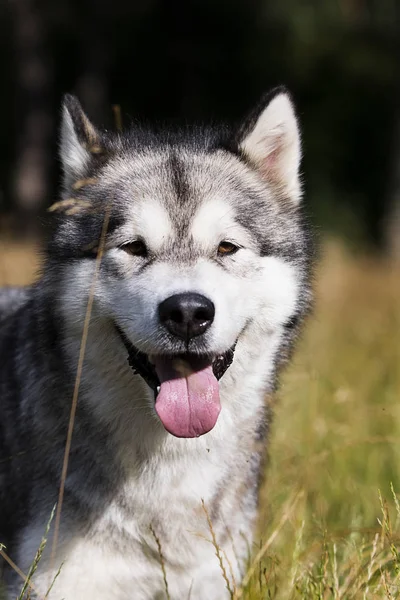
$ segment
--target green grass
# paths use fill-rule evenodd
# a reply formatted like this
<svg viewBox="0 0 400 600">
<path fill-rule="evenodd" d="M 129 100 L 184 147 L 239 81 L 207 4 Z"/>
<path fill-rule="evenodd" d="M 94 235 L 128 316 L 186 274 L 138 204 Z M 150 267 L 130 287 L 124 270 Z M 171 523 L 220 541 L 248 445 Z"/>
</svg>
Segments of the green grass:
<svg viewBox="0 0 400 600">
<path fill-rule="evenodd" d="M 315 314 L 309 321 L 293 362 L 283 377 L 275 406 L 269 465 L 261 495 L 259 532 L 262 540 L 267 540 L 284 514 L 285 506 L 298 493 L 297 502 L 253 577 L 248 593 L 243 596 L 249 600 L 303 598 L 395 598 L 400 596 L 400 562 L 397 552 L 400 517 L 395 500 L 400 488 L 400 269 L 373 259 L 350 260 L 335 246 L 329 247 L 319 271 Z"/>
<path fill-rule="evenodd" d="M 318 272 L 316 309 L 309 321 L 292 363 L 282 378 L 280 390 L 273 402 L 275 415 L 269 450 L 270 459 L 260 497 L 259 542 L 254 547 L 245 589 L 233 591 L 233 597 L 254 600 L 399 598 L 400 594 L 400 513 L 397 500 L 400 492 L 400 269 L 373 258 L 350 259 L 337 245 L 329 245 Z M 34 260 L 29 254 L 29 265 L 23 275 L 23 257 L 14 249 L 13 265 L 18 259 L 21 268 L 8 270 L 6 284 L 30 279 Z"/>
</svg>

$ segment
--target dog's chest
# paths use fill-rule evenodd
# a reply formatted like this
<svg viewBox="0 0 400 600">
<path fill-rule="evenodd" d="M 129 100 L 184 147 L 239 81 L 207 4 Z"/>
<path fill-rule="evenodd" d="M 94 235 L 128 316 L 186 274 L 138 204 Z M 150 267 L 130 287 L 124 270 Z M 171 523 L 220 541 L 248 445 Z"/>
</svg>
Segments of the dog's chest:
<svg viewBox="0 0 400 600">
<path fill-rule="evenodd" d="M 208 448 L 203 444 L 199 445 L 198 451 L 187 456 L 169 456 L 163 460 L 154 458 L 132 469 L 127 476 L 95 525 L 95 535 L 107 540 L 118 548 L 125 545 L 125 550 L 136 549 L 141 552 L 148 550 L 156 550 L 158 538 L 163 547 L 164 554 L 173 556 L 176 563 L 183 547 L 191 548 L 196 533 L 204 533 L 207 528 L 207 521 L 202 502 L 207 506 L 217 493 L 222 479 L 226 471 L 226 464 L 224 452 L 214 447 Z"/>
<path fill-rule="evenodd" d="M 201 565 L 209 565 L 206 570 L 218 572 L 213 546 L 209 543 L 210 533 L 202 501 L 211 512 L 212 502 L 221 481 L 221 472 L 225 473 L 223 453 L 216 453 L 215 448 L 204 448 L 204 454 L 199 446 L 196 456 L 185 456 L 151 460 L 132 470 L 129 476 L 121 483 L 117 492 L 83 537 L 80 532 L 64 531 L 62 536 L 67 544 L 64 548 L 64 566 L 55 586 L 55 598 L 64 597 L 68 600 L 117 599 L 131 597 L 133 588 L 137 599 L 154 597 L 163 590 L 162 572 L 160 566 L 160 552 L 166 566 L 170 583 L 177 588 L 174 597 L 183 597 L 180 586 L 187 592 Z M 39 590 L 45 592 L 52 577 L 45 571 L 35 580 Z M 214 524 L 218 536 L 218 519 Z M 63 553 L 60 547 L 60 559 Z"/>
</svg>

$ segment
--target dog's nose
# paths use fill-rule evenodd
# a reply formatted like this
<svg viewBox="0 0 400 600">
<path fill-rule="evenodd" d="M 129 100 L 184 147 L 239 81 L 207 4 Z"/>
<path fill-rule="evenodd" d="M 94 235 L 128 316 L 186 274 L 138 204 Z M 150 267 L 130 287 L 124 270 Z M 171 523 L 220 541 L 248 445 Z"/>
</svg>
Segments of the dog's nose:
<svg viewBox="0 0 400 600">
<path fill-rule="evenodd" d="M 214 304 L 206 297 L 197 293 L 180 293 L 169 297 L 160 304 L 158 309 L 160 321 L 166 328 L 172 334 L 187 341 L 204 333 L 210 326 L 214 320 L 215 312 Z"/>
</svg>

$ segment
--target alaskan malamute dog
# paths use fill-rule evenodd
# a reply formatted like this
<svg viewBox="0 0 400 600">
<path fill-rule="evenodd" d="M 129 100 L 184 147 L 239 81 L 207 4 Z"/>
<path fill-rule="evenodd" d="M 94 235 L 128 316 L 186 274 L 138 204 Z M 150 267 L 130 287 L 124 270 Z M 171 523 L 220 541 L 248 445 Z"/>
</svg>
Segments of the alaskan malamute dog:
<svg viewBox="0 0 400 600">
<path fill-rule="evenodd" d="M 3 290 L 0 299 L 0 539 L 12 560 L 27 574 L 58 496 L 76 377 L 80 380 L 55 557 L 51 553 L 54 519 L 47 545 L 33 580 L 33 596 L 44 597 L 60 565 L 64 563 L 48 597 L 52 600 L 136 600 L 163 599 L 221 600 L 230 596 L 212 543 L 204 507 L 209 515 L 231 587 L 239 584 L 245 570 L 257 505 L 257 493 L 268 425 L 267 395 L 273 390 L 279 365 L 286 359 L 310 300 L 309 271 L 309 238 L 303 223 L 299 169 L 301 154 L 298 124 L 289 94 L 282 88 L 273 91 L 237 130 L 206 128 L 156 132 L 135 127 L 124 133 L 101 132 L 92 125 L 75 97 L 65 97 L 60 150 L 64 175 L 62 199 L 54 205 L 41 280 L 30 288 Z M 22 582 L 13 570 L 3 569 L 9 598 L 15 598 Z M 84 327 L 90 310 L 89 329 Z"/>
</svg>

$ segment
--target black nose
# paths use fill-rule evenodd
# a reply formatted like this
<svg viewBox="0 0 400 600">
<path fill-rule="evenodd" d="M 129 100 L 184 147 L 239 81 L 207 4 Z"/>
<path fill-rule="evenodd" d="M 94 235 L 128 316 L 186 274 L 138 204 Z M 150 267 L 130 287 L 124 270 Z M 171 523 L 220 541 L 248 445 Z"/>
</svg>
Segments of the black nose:
<svg viewBox="0 0 400 600">
<path fill-rule="evenodd" d="M 203 334 L 210 326 L 214 320 L 215 312 L 214 304 L 206 297 L 197 293 L 181 293 L 169 297 L 160 304 L 158 309 L 160 321 L 166 328 L 172 334 L 187 341 L 196 336 Z"/>
</svg>

